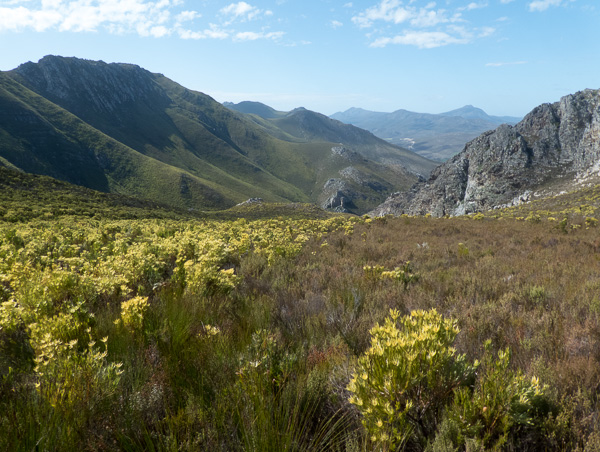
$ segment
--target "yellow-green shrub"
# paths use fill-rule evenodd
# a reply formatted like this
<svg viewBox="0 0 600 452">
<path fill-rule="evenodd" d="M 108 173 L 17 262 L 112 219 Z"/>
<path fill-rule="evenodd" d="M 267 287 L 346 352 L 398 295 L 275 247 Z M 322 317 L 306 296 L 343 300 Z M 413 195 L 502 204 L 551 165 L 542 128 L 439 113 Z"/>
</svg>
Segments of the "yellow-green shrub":
<svg viewBox="0 0 600 452">
<path fill-rule="evenodd" d="M 120 320 L 125 327 L 131 331 L 140 331 L 143 327 L 144 315 L 148 307 L 148 298 L 139 296 L 123 302 L 121 306 L 121 316 Z"/>
<path fill-rule="evenodd" d="M 475 366 L 468 365 L 463 354 L 459 355 L 451 345 L 460 330 L 453 319 L 445 319 L 433 309 L 428 311 L 419 310 L 401 318 L 397 310 L 391 310 L 383 325 L 377 325 L 371 329 L 371 346 L 360 359 L 347 389 L 351 392 L 350 402 L 356 406 L 363 416 L 363 423 L 372 441 L 389 445 L 400 445 L 412 436 L 418 440 L 426 437 L 434 432 L 442 409 L 451 398 L 454 390 L 473 376 Z"/>
</svg>

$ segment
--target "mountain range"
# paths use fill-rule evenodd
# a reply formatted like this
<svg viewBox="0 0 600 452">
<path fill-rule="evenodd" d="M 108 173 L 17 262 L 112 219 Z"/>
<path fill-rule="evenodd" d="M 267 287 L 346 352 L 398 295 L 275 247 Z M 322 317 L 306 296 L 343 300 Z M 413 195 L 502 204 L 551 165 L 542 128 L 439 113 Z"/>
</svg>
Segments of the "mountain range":
<svg viewBox="0 0 600 452">
<path fill-rule="evenodd" d="M 391 143 L 405 147 L 425 157 L 438 161 L 444 161 L 461 151 L 466 143 L 483 133 L 505 123 L 515 125 L 521 118 L 506 116 L 490 116 L 481 109 L 468 105 L 461 108 L 440 114 L 417 113 L 402 109 L 389 113 L 369 111 L 359 108 L 351 108 L 345 111 L 332 114 L 331 118 L 371 131 L 375 135 Z"/>
<path fill-rule="evenodd" d="M 416 184 L 411 190 L 393 195 L 383 204 L 373 211 L 374 215 L 401 214 L 461 215 L 498 208 L 513 206 L 540 198 L 545 198 L 584 187 L 592 186 L 600 182 L 600 90 L 587 89 L 561 98 L 559 102 L 541 105 L 532 110 L 524 119 L 514 126 L 502 125 L 481 135 L 467 144 L 463 151 L 433 171 L 429 179 Z"/>
<path fill-rule="evenodd" d="M 11 71 L 0 72 L 0 165 L 31 173 L 41 174 L 100 191 L 130 195 L 181 208 L 196 209 L 224 209 L 254 197 L 274 202 L 314 202 L 331 209 L 362 213 L 375 207 L 391 193 L 409 188 L 420 178 L 427 177 L 436 163 L 379 138 L 368 132 L 301 108 L 269 118 L 235 111 L 222 105 L 203 93 L 187 89 L 162 75 L 149 72 L 135 65 L 48 56 L 36 63 L 28 62 Z"/>
</svg>

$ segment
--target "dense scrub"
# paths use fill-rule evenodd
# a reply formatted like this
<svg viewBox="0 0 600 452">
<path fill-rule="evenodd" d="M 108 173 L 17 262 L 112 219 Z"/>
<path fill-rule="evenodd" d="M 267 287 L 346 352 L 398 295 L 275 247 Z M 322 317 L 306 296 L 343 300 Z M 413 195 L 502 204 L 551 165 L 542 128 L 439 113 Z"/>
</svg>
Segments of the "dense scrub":
<svg viewBox="0 0 600 452">
<path fill-rule="evenodd" d="M 594 222 L 570 215 L 566 224 L 549 220 L 396 218 L 368 219 L 225 221 L 126 220 L 108 221 L 63 219 L 0 224 L 0 450 L 330 450 L 349 451 L 372 450 L 597 450 L 600 446 L 599 408 L 600 354 L 600 243 Z M 369 407 L 384 406 L 379 418 L 361 400 L 374 389 Z M 388 366 L 396 360 L 403 366 Z"/>
</svg>

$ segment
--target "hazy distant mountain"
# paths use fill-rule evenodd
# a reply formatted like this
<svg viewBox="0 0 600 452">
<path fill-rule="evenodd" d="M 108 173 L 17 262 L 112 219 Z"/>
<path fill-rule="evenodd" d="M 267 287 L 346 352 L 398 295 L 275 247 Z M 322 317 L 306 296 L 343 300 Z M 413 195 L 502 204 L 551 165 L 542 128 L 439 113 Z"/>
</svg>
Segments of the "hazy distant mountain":
<svg viewBox="0 0 600 452">
<path fill-rule="evenodd" d="M 345 122 L 370 131 L 377 136 L 397 145 L 405 147 L 428 158 L 440 161 L 444 161 L 461 151 L 465 144 L 485 131 L 493 129 L 503 123 L 515 124 L 521 118 L 489 116 L 481 109 L 469 105 L 456 110 L 440 114 L 416 113 L 401 109 L 390 113 L 374 112 L 358 108 L 351 108 L 343 112 L 335 113 L 332 118 Z"/>
<path fill-rule="evenodd" d="M 540 105 L 514 126 L 504 124 L 492 131 L 486 132 L 467 144 L 463 151 L 436 169 L 427 180 L 416 185 L 411 191 L 395 194 L 373 212 L 377 215 L 404 214 L 460 215 L 512 205 L 599 183 L 600 176 L 600 90 L 586 90 L 561 98 L 560 102 Z"/>
<path fill-rule="evenodd" d="M 280 117 L 285 115 L 287 113 L 283 112 L 277 111 L 271 107 L 259 102 L 247 101 L 243 101 L 237 104 L 230 102 L 224 102 L 223 105 L 228 108 L 242 113 L 254 114 L 266 119 L 270 119 Z"/>
<path fill-rule="evenodd" d="M 224 107 L 205 94 L 189 90 L 159 74 L 153 74 L 135 65 L 115 64 L 49 55 L 36 63 L 27 63 L 10 72 L 0 72 L 0 163 L 32 173 L 43 174 L 98 190 L 133 195 L 180 207 L 203 209 L 227 208 L 251 197 L 259 197 L 267 201 L 327 202 L 332 195 L 331 186 L 340 186 L 342 194 L 351 195 L 331 205 L 360 213 L 379 203 L 390 193 L 411 186 L 419 177 L 416 173 L 427 175 L 435 163 L 382 141 L 382 152 L 397 153 L 409 166 L 391 167 L 363 157 L 360 153 L 373 146 L 347 140 L 329 141 L 315 133 L 308 137 L 295 136 L 277 125 L 258 116 L 238 113 Z"/>
<path fill-rule="evenodd" d="M 440 114 L 440 115 L 444 116 L 461 117 L 467 119 L 481 119 L 498 125 L 503 124 L 515 124 L 523 118 L 508 116 L 493 116 L 489 115 L 482 109 L 469 105 L 467 105 L 461 108 Z"/>
</svg>

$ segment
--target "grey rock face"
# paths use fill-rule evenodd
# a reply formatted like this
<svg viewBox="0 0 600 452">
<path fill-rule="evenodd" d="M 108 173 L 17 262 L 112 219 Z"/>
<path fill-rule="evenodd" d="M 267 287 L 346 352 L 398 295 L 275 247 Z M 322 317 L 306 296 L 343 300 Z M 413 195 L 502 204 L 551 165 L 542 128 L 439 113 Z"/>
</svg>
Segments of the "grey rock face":
<svg viewBox="0 0 600 452">
<path fill-rule="evenodd" d="M 416 184 L 411 191 L 393 195 L 371 213 L 372 215 L 403 214 L 419 215 L 429 213 L 435 216 L 466 214 L 525 202 L 534 198 L 537 189 L 552 190 L 553 186 L 564 188 L 567 182 L 572 187 L 600 176 L 600 90 L 586 90 L 562 98 L 560 102 L 540 105 L 515 126 L 503 125 L 492 131 L 486 132 L 465 145 L 463 151 L 434 170 L 427 181 Z"/>
</svg>

